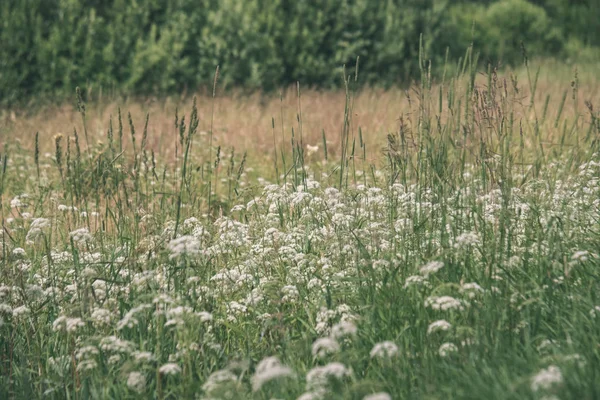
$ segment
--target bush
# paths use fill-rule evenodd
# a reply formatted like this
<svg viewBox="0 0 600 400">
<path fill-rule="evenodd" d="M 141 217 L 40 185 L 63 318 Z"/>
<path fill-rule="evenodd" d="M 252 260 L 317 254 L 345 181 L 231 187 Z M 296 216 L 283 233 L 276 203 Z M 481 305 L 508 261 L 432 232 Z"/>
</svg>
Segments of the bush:
<svg viewBox="0 0 600 400">
<path fill-rule="evenodd" d="M 525 46 L 529 57 L 559 54 L 563 47 L 563 41 L 561 31 L 553 25 L 544 9 L 525 0 L 500 0 L 487 7 L 479 4 L 462 4 L 454 6 L 449 13 L 449 25 L 450 36 L 455 44 L 460 44 L 458 48 L 468 46 L 472 41 L 475 48 L 480 51 L 482 60 L 495 63 L 499 62 L 513 65 L 523 61 L 522 42 Z M 457 49 L 457 45 L 452 48 Z"/>
<path fill-rule="evenodd" d="M 221 67 L 221 85 L 271 89 L 299 82 L 320 87 L 333 87 L 342 85 L 341 66 L 347 65 L 349 74 L 360 56 L 360 82 L 369 84 L 388 85 L 406 82 L 419 74 L 418 57 L 420 34 L 426 54 L 436 54 L 438 65 L 448 46 L 452 58 L 457 59 L 472 42 L 484 53 L 482 58 L 513 63 L 521 61 L 520 42 L 525 42 L 531 56 L 555 54 L 563 47 L 561 32 L 543 8 L 524 0 L 504 0 L 493 2 L 460 2 L 448 7 L 449 3 L 441 0 L 391 0 L 384 2 L 365 0 L 331 0 L 326 2 L 274 0 L 137 0 L 4 0 L 0 5 L 0 103 L 11 103 L 40 94 L 72 93 L 75 86 L 117 88 L 132 94 L 171 92 L 211 85 L 216 65 Z"/>
</svg>

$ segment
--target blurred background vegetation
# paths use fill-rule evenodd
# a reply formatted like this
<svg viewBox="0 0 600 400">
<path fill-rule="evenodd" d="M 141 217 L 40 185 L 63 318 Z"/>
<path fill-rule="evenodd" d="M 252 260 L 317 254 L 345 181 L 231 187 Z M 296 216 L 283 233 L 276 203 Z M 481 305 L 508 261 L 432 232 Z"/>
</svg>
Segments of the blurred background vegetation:
<svg viewBox="0 0 600 400">
<path fill-rule="evenodd" d="M 283 87 L 298 81 L 307 86 L 330 88 L 342 85 L 341 66 L 345 64 L 350 72 L 360 55 L 360 81 L 364 84 L 384 86 L 407 83 L 419 74 L 419 41 L 422 33 L 425 56 L 432 61 L 436 75 L 446 56 L 455 65 L 473 41 L 481 63 L 512 65 L 523 61 L 521 42 L 525 44 L 528 57 L 552 57 L 567 61 L 597 60 L 600 46 L 600 12 L 595 0 L 465 0 L 451 1 L 429 0 L 117 0 L 1 0 L 0 5 L 0 104 L 9 105 L 37 98 L 60 98 L 80 86 L 88 91 L 141 95 L 190 91 L 211 86 L 216 65 L 220 65 L 220 86 L 268 90 Z"/>
</svg>

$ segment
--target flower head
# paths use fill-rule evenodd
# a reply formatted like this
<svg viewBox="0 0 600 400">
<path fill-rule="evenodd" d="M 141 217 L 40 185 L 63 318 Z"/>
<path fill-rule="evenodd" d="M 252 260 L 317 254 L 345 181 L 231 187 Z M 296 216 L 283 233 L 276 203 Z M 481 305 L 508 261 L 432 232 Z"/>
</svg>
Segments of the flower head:
<svg viewBox="0 0 600 400">
<path fill-rule="evenodd" d="M 313 344 L 312 349 L 312 353 L 315 358 L 323 358 L 328 355 L 336 353 L 340 351 L 340 346 L 336 340 L 332 338 L 328 337 L 324 337 L 316 340 Z"/>
<path fill-rule="evenodd" d="M 253 390 L 256 391 L 260 390 L 263 385 L 268 382 L 280 378 L 293 376 L 293 371 L 288 367 L 282 364 L 277 357 L 267 357 L 260 362 L 257 366 L 256 371 L 252 379 Z"/>
<path fill-rule="evenodd" d="M 392 358 L 398 354 L 398 346 L 394 343 L 390 341 L 386 341 L 375 344 L 370 353 L 371 358 Z"/>
</svg>

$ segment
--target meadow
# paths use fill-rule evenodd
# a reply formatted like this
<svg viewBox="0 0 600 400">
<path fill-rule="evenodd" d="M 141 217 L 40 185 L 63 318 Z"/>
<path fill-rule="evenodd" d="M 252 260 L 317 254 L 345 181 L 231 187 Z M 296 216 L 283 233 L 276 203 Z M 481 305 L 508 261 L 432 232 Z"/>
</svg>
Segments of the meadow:
<svg viewBox="0 0 600 400">
<path fill-rule="evenodd" d="M 193 96 L 150 99 L 104 98 L 97 93 L 75 93 L 73 105 L 49 105 L 42 110 L 3 111 L 0 189 L 2 221 L 0 285 L 0 398 L 101 399 L 452 399 L 600 399 L 600 85 L 594 67 L 530 64 L 516 69 L 478 68 L 468 51 L 464 62 L 434 81 L 421 61 L 421 79 L 405 90 L 355 88 L 355 71 L 346 71 L 345 91 L 324 92 L 294 86 L 279 96 L 220 92 L 216 75 L 214 91 Z"/>
</svg>

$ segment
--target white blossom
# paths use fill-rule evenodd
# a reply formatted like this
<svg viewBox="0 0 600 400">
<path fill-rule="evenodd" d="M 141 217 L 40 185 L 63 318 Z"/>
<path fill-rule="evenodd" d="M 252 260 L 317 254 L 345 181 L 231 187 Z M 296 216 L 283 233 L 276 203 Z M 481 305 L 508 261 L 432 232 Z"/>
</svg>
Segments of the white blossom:
<svg viewBox="0 0 600 400">
<path fill-rule="evenodd" d="M 445 320 L 439 320 L 430 324 L 427 330 L 428 335 L 429 334 L 440 331 L 446 331 L 450 329 L 451 328 L 451 324 Z"/>
<path fill-rule="evenodd" d="M 552 365 L 547 368 L 541 370 L 531 379 L 531 390 L 536 392 L 540 390 L 545 390 L 549 389 L 554 386 L 561 384 L 563 380 L 563 377 L 560 368 L 554 365 Z"/>
<path fill-rule="evenodd" d="M 267 357 L 257 364 L 255 373 L 252 378 L 252 386 L 254 391 L 260 390 L 263 385 L 268 382 L 277 379 L 293 376 L 293 371 L 288 367 L 282 364 L 277 357 Z"/>
<path fill-rule="evenodd" d="M 168 363 L 163 365 L 159 368 L 159 373 L 163 375 L 176 375 L 180 373 L 182 368 L 178 365 L 174 363 Z"/>
<path fill-rule="evenodd" d="M 143 393 L 146 388 L 146 377 L 140 372 L 134 371 L 129 373 L 127 380 L 127 386 L 132 390 L 138 393 Z"/>
<path fill-rule="evenodd" d="M 340 346 L 336 340 L 332 338 L 328 337 L 318 338 L 313 344 L 312 347 L 312 353 L 313 357 L 318 358 L 323 358 L 329 355 L 336 353 L 340 351 Z"/>
<path fill-rule="evenodd" d="M 390 358 L 395 357 L 398 353 L 398 346 L 393 342 L 389 341 L 386 341 L 375 344 L 370 353 L 371 358 Z"/>
</svg>

